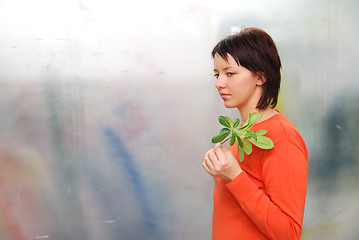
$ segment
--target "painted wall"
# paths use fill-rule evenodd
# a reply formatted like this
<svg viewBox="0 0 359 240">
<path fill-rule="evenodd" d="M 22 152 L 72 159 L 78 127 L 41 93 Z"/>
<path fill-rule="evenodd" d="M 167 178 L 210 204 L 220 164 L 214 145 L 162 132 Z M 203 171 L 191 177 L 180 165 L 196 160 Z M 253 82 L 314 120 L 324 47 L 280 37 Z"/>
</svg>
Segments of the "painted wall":
<svg viewBox="0 0 359 240">
<path fill-rule="evenodd" d="M 359 5 L 356 0 L 282 1 L 173 1 L 56 0 L 1 0 L 0 5 L 0 238 L 6 240 L 39 239 L 147 239 L 151 240 L 172 239 L 210 239 L 213 181 L 201 167 L 203 155 L 211 147 L 210 138 L 218 132 L 217 115 L 238 116 L 237 111 L 225 109 L 215 90 L 210 53 L 214 44 L 227 34 L 248 26 L 263 27 L 276 41 L 283 63 L 283 80 L 279 109 L 297 125 L 307 143 L 310 156 L 310 173 L 303 234 L 302 239 L 354 239 L 358 236 L 359 204 L 358 176 L 359 164 L 357 144 L 359 112 L 357 67 L 359 18 L 357 12 Z"/>
</svg>

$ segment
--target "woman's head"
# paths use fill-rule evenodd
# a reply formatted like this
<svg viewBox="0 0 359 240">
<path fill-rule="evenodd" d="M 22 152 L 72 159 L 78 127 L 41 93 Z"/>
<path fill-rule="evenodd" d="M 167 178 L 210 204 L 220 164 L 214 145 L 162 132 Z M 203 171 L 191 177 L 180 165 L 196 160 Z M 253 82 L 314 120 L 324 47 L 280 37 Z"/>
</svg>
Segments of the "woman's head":
<svg viewBox="0 0 359 240">
<path fill-rule="evenodd" d="M 217 54 L 228 62 L 228 54 L 231 55 L 238 65 L 243 67 L 255 74 L 262 76 L 265 81 L 263 85 L 263 93 L 256 107 L 260 109 L 265 109 L 269 106 L 273 108 L 277 105 L 281 76 L 280 72 L 281 64 L 280 58 L 275 44 L 271 37 L 264 31 L 258 28 L 245 28 L 241 32 L 229 36 L 219 42 L 214 48 L 212 52 L 213 59 Z"/>
</svg>

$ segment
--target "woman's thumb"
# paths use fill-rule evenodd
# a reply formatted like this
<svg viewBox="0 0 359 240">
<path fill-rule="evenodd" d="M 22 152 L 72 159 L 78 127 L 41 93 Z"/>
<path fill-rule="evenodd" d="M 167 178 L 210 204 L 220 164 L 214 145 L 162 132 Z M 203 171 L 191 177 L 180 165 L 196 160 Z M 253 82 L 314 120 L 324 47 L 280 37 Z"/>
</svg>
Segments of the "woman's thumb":
<svg viewBox="0 0 359 240">
<path fill-rule="evenodd" d="M 215 149 L 217 147 L 221 148 L 222 146 L 222 144 L 220 143 L 216 143 L 215 145 Z"/>
</svg>

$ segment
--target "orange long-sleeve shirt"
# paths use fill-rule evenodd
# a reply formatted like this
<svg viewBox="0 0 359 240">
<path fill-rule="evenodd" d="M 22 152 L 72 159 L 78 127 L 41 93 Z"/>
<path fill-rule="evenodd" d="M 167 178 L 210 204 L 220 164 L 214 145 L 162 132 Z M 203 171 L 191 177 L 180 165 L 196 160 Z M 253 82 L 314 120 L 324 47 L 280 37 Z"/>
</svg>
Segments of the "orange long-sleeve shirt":
<svg viewBox="0 0 359 240">
<path fill-rule="evenodd" d="M 213 220 L 212 240 L 218 240 L 283 239 L 287 240 L 300 239 L 301 234 L 307 186 L 308 170 L 308 152 L 304 141 L 295 126 L 279 111 L 275 116 L 254 125 L 251 130 L 268 130 L 267 136 L 273 140 L 274 148 L 270 150 L 264 150 L 253 146 L 253 151 L 251 155 L 246 155 L 242 163 L 238 159 L 237 144 L 227 148 L 232 151 L 243 171 L 231 182 L 215 177 Z"/>
</svg>

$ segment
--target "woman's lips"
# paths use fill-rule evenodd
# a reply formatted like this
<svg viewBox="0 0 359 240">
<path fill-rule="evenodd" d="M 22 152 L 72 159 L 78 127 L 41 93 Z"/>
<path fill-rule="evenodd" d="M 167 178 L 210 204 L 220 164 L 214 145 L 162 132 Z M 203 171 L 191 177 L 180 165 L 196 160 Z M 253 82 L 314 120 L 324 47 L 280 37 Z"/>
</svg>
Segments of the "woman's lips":
<svg viewBox="0 0 359 240">
<path fill-rule="evenodd" d="M 230 97 L 230 94 L 224 93 L 220 93 L 220 94 L 222 98 L 222 99 L 226 99 L 226 98 Z"/>
</svg>

